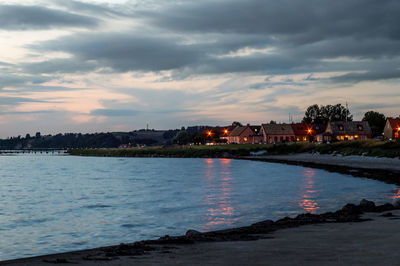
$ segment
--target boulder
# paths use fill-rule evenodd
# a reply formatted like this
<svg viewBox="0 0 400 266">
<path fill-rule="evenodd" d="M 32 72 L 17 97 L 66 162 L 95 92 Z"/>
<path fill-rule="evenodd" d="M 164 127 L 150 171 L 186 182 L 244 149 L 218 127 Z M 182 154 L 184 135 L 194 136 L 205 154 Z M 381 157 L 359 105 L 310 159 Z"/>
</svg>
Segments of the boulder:
<svg viewBox="0 0 400 266">
<path fill-rule="evenodd" d="M 374 202 L 373 201 L 365 200 L 367 199 L 362 199 L 359 205 L 362 211 L 374 211 L 376 206 Z"/>
<path fill-rule="evenodd" d="M 201 235 L 201 232 L 194 230 L 190 229 L 192 230 L 188 230 L 185 235 L 187 236 L 185 237 L 197 237 Z"/>
<path fill-rule="evenodd" d="M 400 209 L 400 198 L 397 198 L 393 200 L 392 204 L 396 209 Z"/>
</svg>

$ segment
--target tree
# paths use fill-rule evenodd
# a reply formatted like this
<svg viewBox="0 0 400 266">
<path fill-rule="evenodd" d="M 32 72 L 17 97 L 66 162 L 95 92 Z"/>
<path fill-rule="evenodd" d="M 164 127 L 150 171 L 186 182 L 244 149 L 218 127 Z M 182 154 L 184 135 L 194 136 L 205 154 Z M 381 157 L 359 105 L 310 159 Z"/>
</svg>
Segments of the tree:
<svg viewBox="0 0 400 266">
<path fill-rule="evenodd" d="M 353 117 L 348 109 L 340 104 L 335 104 L 337 105 L 330 105 L 322 106 L 321 109 L 321 114 L 323 122 L 328 123 L 326 122 L 333 121 L 352 121 Z"/>
<path fill-rule="evenodd" d="M 189 136 L 187 132 L 183 130 L 179 132 L 174 138 L 174 143 L 176 143 L 180 145 L 184 145 L 188 144 L 189 140 Z"/>
<path fill-rule="evenodd" d="M 239 126 L 243 126 L 240 122 L 236 121 L 235 120 L 232 124 L 232 126 L 236 127 Z"/>
<path fill-rule="evenodd" d="M 369 111 L 365 113 L 363 118 L 362 121 L 367 121 L 369 124 L 371 128 L 373 136 L 381 136 L 383 132 L 384 127 L 386 122 L 386 118 L 384 114 L 374 111 Z"/>
<path fill-rule="evenodd" d="M 277 124 L 277 122 L 273 120 L 272 121 L 271 119 L 270 124 Z"/>
<path fill-rule="evenodd" d="M 303 120 L 304 123 L 309 123 L 307 124 L 315 123 L 317 124 L 322 123 L 321 111 L 318 105 L 316 104 L 309 106 L 306 111 Z"/>
<path fill-rule="evenodd" d="M 352 121 L 353 117 L 347 107 L 342 106 L 341 104 L 321 106 L 315 104 L 308 107 L 305 113 L 303 120 L 304 123 L 308 123 L 321 124 L 321 123 L 326 124 L 330 121 Z"/>
</svg>

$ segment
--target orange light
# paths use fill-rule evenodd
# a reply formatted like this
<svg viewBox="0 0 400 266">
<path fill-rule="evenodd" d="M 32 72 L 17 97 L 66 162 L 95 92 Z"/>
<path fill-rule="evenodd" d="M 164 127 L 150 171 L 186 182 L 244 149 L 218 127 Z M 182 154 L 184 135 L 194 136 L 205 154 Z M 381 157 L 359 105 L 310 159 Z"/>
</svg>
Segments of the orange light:
<svg viewBox="0 0 400 266">
<path fill-rule="evenodd" d="M 228 134 L 228 130 L 226 128 L 224 131 L 224 134 Z"/>
<path fill-rule="evenodd" d="M 211 136 L 212 134 L 211 130 L 210 132 L 209 130 L 207 133 L 208 136 Z"/>
<path fill-rule="evenodd" d="M 312 129 L 308 129 L 308 133 L 311 134 L 312 133 Z"/>
<path fill-rule="evenodd" d="M 396 129 L 399 131 L 400 131 L 400 126 Z"/>
</svg>

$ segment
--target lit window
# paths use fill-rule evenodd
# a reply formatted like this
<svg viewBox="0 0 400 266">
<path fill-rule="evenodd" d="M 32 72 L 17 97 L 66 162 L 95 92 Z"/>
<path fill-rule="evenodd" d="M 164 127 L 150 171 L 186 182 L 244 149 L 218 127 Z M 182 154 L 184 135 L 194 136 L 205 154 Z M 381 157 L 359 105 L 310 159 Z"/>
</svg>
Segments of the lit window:
<svg viewBox="0 0 400 266">
<path fill-rule="evenodd" d="M 363 131 L 363 126 L 361 125 L 357 125 L 357 127 L 359 131 Z"/>
<path fill-rule="evenodd" d="M 340 131 L 344 131 L 344 126 L 342 125 L 338 125 L 339 132 Z"/>
<path fill-rule="evenodd" d="M 244 141 L 247 142 L 248 138 L 247 140 L 247 137 L 244 137 Z"/>
</svg>

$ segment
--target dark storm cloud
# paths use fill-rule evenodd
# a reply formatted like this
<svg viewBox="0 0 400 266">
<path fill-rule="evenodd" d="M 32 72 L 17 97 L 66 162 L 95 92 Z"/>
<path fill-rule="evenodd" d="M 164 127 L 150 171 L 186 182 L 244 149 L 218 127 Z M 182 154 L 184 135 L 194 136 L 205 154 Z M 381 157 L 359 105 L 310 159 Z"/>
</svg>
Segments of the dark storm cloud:
<svg viewBox="0 0 400 266">
<path fill-rule="evenodd" d="M 74 58 L 70 59 L 55 59 L 44 61 L 32 63 L 25 63 L 20 65 L 23 69 L 25 73 L 36 74 L 67 73 L 85 72 L 93 70 L 98 66 L 93 62 L 83 62 Z"/>
<path fill-rule="evenodd" d="M 96 4 L 86 3 L 78 1 L 68 0 L 55 0 L 51 2 L 59 7 L 66 8 L 71 11 L 88 13 L 97 15 L 116 16 L 127 16 L 124 12 L 112 9 L 112 8 L 107 6 Z"/>
<path fill-rule="evenodd" d="M 90 115 L 98 116 L 115 117 L 134 116 L 139 114 L 141 112 L 136 110 L 122 109 L 96 109 L 91 111 Z"/>
<path fill-rule="evenodd" d="M 3 115 L 24 115 L 41 114 L 52 114 L 58 112 L 54 110 L 40 110 L 38 111 L 0 111 L 0 114 Z"/>
<path fill-rule="evenodd" d="M 396 79 L 400 78 L 400 70 L 396 69 L 391 69 L 393 70 L 379 71 L 369 71 L 365 73 L 350 73 L 343 75 L 338 76 L 331 78 L 332 81 L 337 82 L 352 83 L 356 83 L 360 81 L 376 81 L 381 80 Z"/>
<path fill-rule="evenodd" d="M 384 36 L 395 39 L 400 39 L 400 32 L 398 27 L 400 20 L 398 14 L 400 3 L 396 0 L 379 1 L 375 0 L 350 0 L 346 1 L 314 0 L 272 0 L 268 1 L 250 0 L 246 1 L 237 0 L 221 1 L 187 1 L 180 5 L 171 5 L 156 12 L 148 11 L 140 14 L 158 26 L 165 27 L 172 29 L 191 32 L 213 32 L 228 33 L 235 32 L 245 34 L 262 34 L 289 35 L 302 42 L 309 42 L 337 36 L 357 36 L 361 37 Z"/>
<path fill-rule="evenodd" d="M 99 68 L 109 68 L 117 72 L 135 71 L 152 72 L 172 70 L 172 79 L 183 79 L 197 74 L 254 73 L 268 75 L 342 71 L 371 73 L 367 75 L 351 74 L 347 77 L 331 79 L 336 82 L 356 82 L 369 79 L 376 69 L 385 65 L 387 60 L 391 60 L 391 66 L 398 66 L 400 62 L 400 2 L 393 0 L 382 1 L 370 0 L 352 0 L 339 2 L 324 0 L 275 0 L 267 1 L 251 0 L 247 1 L 231 0 L 221 1 L 183 1 L 178 4 L 162 3 L 150 11 L 138 10 L 132 13 L 132 19 L 146 22 L 152 26 L 140 31 L 81 33 L 49 41 L 37 43 L 29 47 L 41 52 L 52 51 L 59 51 L 71 54 L 72 58 L 67 60 L 52 60 L 23 66 L 28 73 L 58 73 L 87 72 Z M 93 13 L 120 15 L 126 19 L 119 11 L 111 12 L 112 7 L 88 4 L 75 1 L 62 1 L 69 10 L 81 10 Z M 394 78 L 396 73 L 387 73 L 386 78 Z M 250 53 L 237 53 L 244 49 L 250 49 Z M 269 53 L 262 50 L 266 48 L 270 49 Z M 378 75 L 386 80 L 385 74 Z"/>
<path fill-rule="evenodd" d="M 98 25 L 99 21 L 92 17 L 70 13 L 64 11 L 46 8 L 47 7 L 35 6 L 9 5 L 0 5 L 0 29 L 11 30 L 47 29 L 54 27 L 93 27 Z"/>
<path fill-rule="evenodd" d="M 169 38 L 142 36 L 138 33 L 100 33 L 98 34 L 81 34 L 62 38 L 57 40 L 40 43 L 30 47 L 41 51 L 49 50 L 67 52 L 84 61 L 93 60 L 106 67 L 111 67 L 117 71 L 157 71 L 174 69 L 183 67 L 188 65 L 199 59 L 201 53 L 198 46 L 179 44 L 175 38 Z"/>
<path fill-rule="evenodd" d="M 35 85 L 43 83 L 48 81 L 52 78 L 48 77 L 47 77 L 32 75 L 17 75 L 13 73 L 11 73 L 7 71 L 1 71 L 0 74 L 0 90 L 6 87 L 20 87 L 25 86 L 29 84 L 33 84 Z"/>
<path fill-rule="evenodd" d="M 4 97 L 0 96 L 0 105 L 3 106 L 7 105 L 8 106 L 13 106 L 18 105 L 24 103 L 33 103 L 31 102 L 42 103 L 46 102 L 48 101 L 34 99 L 30 98 L 22 97 Z"/>
</svg>

